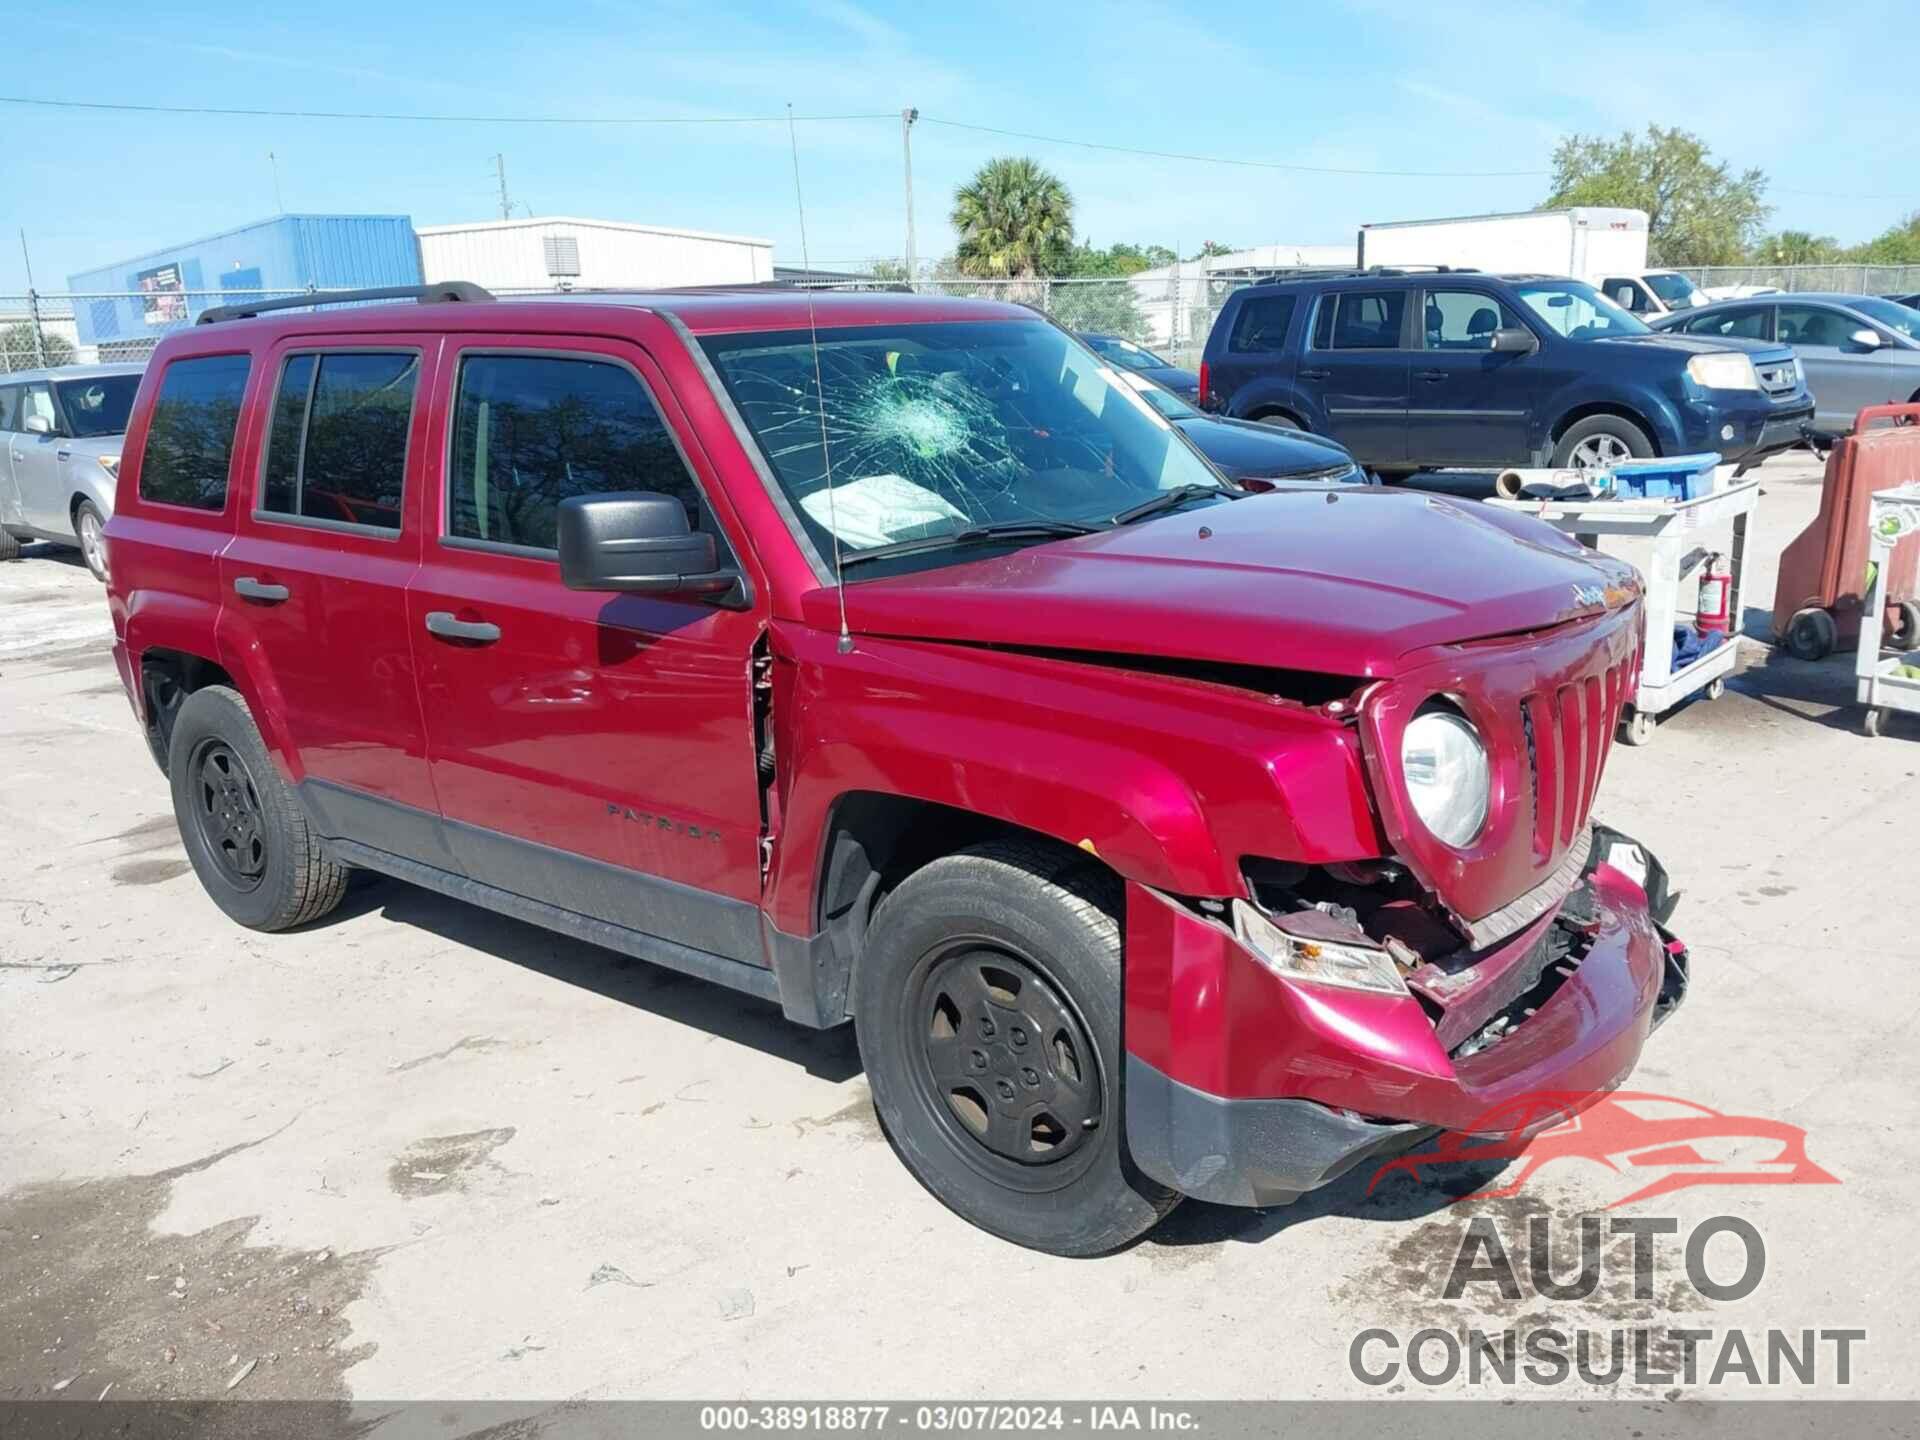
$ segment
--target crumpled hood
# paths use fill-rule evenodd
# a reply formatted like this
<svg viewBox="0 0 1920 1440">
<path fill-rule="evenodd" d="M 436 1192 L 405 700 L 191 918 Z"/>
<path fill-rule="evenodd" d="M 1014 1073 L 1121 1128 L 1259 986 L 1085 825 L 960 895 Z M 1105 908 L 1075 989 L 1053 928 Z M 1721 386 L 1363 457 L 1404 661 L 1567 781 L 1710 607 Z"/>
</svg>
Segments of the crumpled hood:
<svg viewBox="0 0 1920 1440">
<path fill-rule="evenodd" d="M 1624 605 L 1639 595 L 1639 578 L 1626 564 L 1586 551 L 1542 522 L 1515 512 L 1439 496 L 1355 487 L 1332 492 L 1276 493 L 1200 508 L 1083 537 L 1034 545 L 1006 554 L 846 586 L 847 622 L 856 634 L 1069 651 L 1135 654 L 1366 677 L 1390 677 L 1401 657 L 1428 646 L 1543 628 Z M 837 628 L 833 590 L 819 589 L 802 599 L 808 623 Z"/>
</svg>

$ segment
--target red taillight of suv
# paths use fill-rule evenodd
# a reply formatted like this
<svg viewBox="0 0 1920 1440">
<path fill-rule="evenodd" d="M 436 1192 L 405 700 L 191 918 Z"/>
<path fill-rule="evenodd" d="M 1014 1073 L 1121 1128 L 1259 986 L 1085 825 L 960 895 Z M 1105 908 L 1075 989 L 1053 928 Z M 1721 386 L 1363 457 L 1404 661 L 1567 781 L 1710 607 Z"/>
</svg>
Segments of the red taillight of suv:
<svg viewBox="0 0 1920 1440">
<path fill-rule="evenodd" d="M 1207 408 L 1210 392 L 1210 375 L 1208 363 L 1204 358 L 1200 363 L 1198 369 L 1198 390 L 1196 402 L 1201 408 Z"/>
</svg>

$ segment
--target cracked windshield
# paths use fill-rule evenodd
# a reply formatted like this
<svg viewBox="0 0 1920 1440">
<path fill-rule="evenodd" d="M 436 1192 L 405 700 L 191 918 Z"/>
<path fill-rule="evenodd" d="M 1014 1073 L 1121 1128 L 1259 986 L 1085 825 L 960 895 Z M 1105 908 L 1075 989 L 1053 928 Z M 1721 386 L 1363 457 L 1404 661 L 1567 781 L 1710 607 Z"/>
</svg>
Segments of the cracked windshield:
<svg viewBox="0 0 1920 1440">
<path fill-rule="evenodd" d="M 965 557 L 951 552 L 979 538 L 1009 544 L 1102 528 L 1145 504 L 1225 493 L 1216 475 L 1130 386 L 1062 332 L 1045 323 L 1012 321 L 866 327 L 819 331 L 817 384 L 813 343 L 806 331 L 714 337 L 705 346 L 817 550 L 828 556 L 836 536 L 845 561 L 927 552 L 938 562 Z"/>
</svg>

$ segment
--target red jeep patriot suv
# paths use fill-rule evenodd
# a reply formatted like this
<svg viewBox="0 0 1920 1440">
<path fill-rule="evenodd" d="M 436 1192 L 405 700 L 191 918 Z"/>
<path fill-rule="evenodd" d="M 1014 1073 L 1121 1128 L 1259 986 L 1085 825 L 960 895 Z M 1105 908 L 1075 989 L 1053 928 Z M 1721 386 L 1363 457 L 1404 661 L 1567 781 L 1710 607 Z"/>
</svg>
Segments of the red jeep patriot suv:
<svg viewBox="0 0 1920 1440">
<path fill-rule="evenodd" d="M 1527 518 L 1448 498 L 1346 487 L 1256 495 L 1224 481 L 1177 430 L 1069 333 L 1019 306 L 904 295 L 742 290 L 499 301 L 460 285 L 343 297 L 418 301 L 318 310 L 310 299 L 220 310 L 161 342 L 138 392 L 110 535 L 115 656 L 206 892 L 236 922 L 267 931 L 315 922 L 340 900 L 350 869 L 368 868 L 762 997 L 812 1027 L 854 1022 L 880 1120 L 902 1160 L 941 1201 L 997 1235 L 1058 1254 L 1097 1254 L 1137 1238 L 1183 1196 L 1268 1206 L 1537 1091 L 1589 1094 L 1617 1086 L 1687 981 L 1658 863 L 1588 816 L 1641 644 L 1637 577 Z"/>
</svg>

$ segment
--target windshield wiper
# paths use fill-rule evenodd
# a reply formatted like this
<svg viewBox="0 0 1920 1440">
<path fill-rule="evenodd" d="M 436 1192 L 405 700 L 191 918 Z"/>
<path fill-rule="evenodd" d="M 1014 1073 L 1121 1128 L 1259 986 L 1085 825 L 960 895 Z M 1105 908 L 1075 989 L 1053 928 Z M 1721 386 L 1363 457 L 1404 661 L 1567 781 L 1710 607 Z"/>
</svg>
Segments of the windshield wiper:
<svg viewBox="0 0 1920 1440">
<path fill-rule="evenodd" d="M 1102 526 L 1075 522 L 1031 519 L 996 522 L 966 527 L 958 530 L 901 541 L 843 554 L 840 564 L 843 568 L 874 560 L 983 543 L 1028 539 L 1039 540 L 1076 537 L 1094 533 Z"/>
<path fill-rule="evenodd" d="M 1201 484 L 1185 484 L 1161 493 L 1145 501 L 1116 513 L 1112 518 L 1111 524 L 1122 525 L 1168 512 L 1189 500 L 1213 496 L 1234 497 L 1234 493 L 1220 486 Z"/>
</svg>

